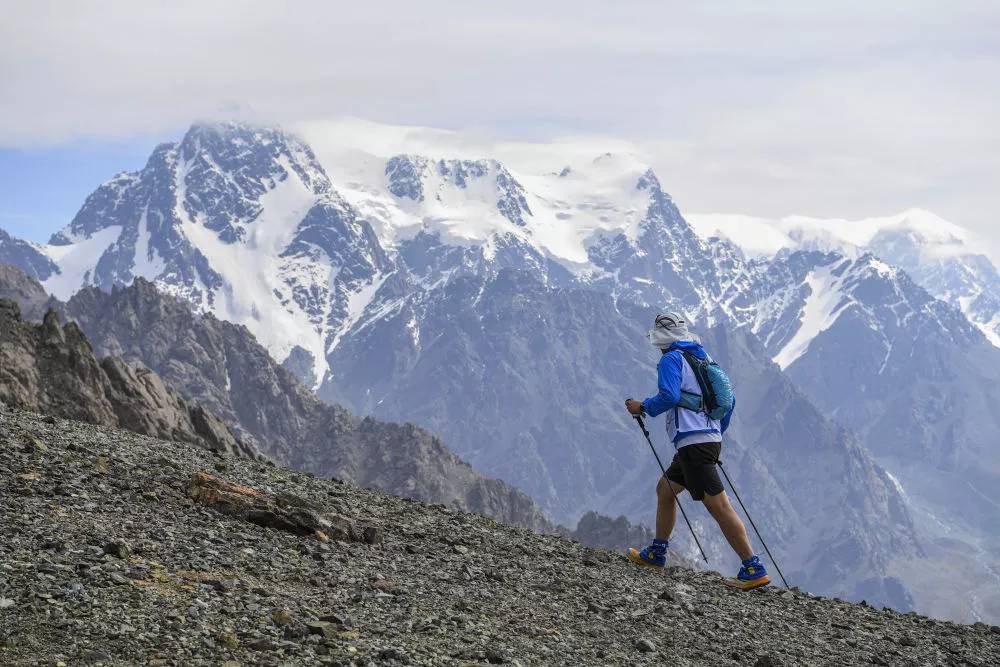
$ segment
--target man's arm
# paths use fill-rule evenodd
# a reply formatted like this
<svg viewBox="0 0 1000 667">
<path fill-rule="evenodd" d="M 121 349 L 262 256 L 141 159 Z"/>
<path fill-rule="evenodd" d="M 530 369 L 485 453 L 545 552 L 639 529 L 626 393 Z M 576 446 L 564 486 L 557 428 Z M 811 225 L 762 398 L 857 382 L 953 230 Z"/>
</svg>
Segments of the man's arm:
<svg viewBox="0 0 1000 667">
<path fill-rule="evenodd" d="M 662 356 L 657 366 L 658 374 L 658 394 L 642 401 L 643 410 L 650 416 L 654 417 L 677 405 L 680 398 L 680 388 L 682 376 L 682 358 L 679 352 L 671 352 Z"/>
</svg>

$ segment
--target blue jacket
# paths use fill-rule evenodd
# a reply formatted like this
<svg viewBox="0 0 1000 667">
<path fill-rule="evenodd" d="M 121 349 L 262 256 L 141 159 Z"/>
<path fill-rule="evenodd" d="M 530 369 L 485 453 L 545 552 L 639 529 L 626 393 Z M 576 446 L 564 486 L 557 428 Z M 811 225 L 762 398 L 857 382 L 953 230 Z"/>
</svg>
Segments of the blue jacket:
<svg viewBox="0 0 1000 667">
<path fill-rule="evenodd" d="M 680 341 L 672 344 L 666 353 L 662 355 L 657 365 L 658 383 L 658 393 L 641 402 L 645 411 L 651 417 L 657 416 L 669 410 L 676 409 L 681 395 L 681 386 L 684 379 L 686 365 L 682 352 L 687 352 L 700 359 L 708 358 L 706 352 L 699 343 L 691 341 Z M 734 407 L 727 416 L 720 421 L 720 432 L 726 432 L 736 405 L 734 400 Z M 677 418 L 675 413 L 675 429 L 677 425 Z M 695 391 L 700 394 L 700 389 Z"/>
</svg>

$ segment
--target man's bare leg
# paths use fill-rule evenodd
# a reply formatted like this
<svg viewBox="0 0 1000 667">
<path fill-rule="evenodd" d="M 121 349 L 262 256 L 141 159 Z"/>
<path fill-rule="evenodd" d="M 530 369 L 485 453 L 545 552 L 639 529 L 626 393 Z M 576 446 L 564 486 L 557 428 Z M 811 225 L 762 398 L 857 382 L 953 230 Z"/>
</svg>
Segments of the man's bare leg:
<svg viewBox="0 0 1000 667">
<path fill-rule="evenodd" d="M 703 502 L 710 513 L 717 522 L 730 545 L 743 562 L 754 555 L 745 526 L 733 508 L 726 493 L 723 491 L 713 496 L 705 495 Z"/>
<path fill-rule="evenodd" d="M 676 501 L 675 496 L 686 490 L 682 485 L 669 481 L 665 477 L 661 476 L 656 488 L 657 496 L 656 527 L 655 539 L 668 540 L 676 523 Z M 673 487 L 673 494 L 670 492 Z"/>
<path fill-rule="evenodd" d="M 625 552 L 628 560 L 638 565 L 658 568 L 662 570 L 665 564 L 666 556 L 667 541 L 673 529 L 676 518 L 676 503 L 675 496 L 671 492 L 671 486 L 676 494 L 684 490 L 683 486 L 668 481 L 665 477 L 661 477 L 656 487 L 657 497 L 656 526 L 655 538 L 652 544 L 641 550 L 629 547 Z"/>
</svg>

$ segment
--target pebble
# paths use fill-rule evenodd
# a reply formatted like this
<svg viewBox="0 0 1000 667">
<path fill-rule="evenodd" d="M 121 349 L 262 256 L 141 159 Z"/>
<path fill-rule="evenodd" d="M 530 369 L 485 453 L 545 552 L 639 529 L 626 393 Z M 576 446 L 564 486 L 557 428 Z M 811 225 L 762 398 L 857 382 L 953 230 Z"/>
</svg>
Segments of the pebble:
<svg viewBox="0 0 1000 667">
<path fill-rule="evenodd" d="M 646 639 L 640 639 L 635 642 L 635 647 L 638 651 L 647 653 L 656 651 L 655 645 L 650 641 Z"/>
<path fill-rule="evenodd" d="M 108 554 L 120 559 L 125 560 L 131 556 L 132 552 L 131 548 L 125 543 L 121 541 L 114 541 L 106 544 L 103 548 L 104 553 Z"/>
<path fill-rule="evenodd" d="M 305 625 L 311 634 L 319 635 L 325 637 L 330 637 L 335 636 L 338 628 L 334 623 L 327 621 L 310 621 L 305 623 Z"/>
<path fill-rule="evenodd" d="M 758 656 L 754 664 L 754 667 L 784 667 L 784 662 L 776 656 L 766 654 Z"/>
</svg>

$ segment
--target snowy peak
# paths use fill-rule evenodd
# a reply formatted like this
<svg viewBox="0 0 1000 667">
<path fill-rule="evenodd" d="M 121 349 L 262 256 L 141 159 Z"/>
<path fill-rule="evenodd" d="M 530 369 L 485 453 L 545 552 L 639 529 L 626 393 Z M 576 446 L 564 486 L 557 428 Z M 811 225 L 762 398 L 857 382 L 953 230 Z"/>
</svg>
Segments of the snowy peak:
<svg viewBox="0 0 1000 667">
<path fill-rule="evenodd" d="M 863 317 L 884 332 L 920 308 L 893 265 L 921 276 L 902 260 L 911 256 L 919 267 L 930 266 L 923 250 L 933 243 L 945 248 L 965 243 L 962 230 L 918 209 L 870 225 L 790 217 L 771 230 L 785 240 L 773 262 L 747 260 L 736 238 L 704 239 L 694 233 L 647 163 L 627 151 L 565 152 L 561 146 L 499 151 L 505 159 L 477 158 L 444 146 L 440 153 L 349 150 L 323 166 L 306 143 L 279 130 L 227 123 L 193 126 L 179 143 L 159 146 L 142 171 L 117 175 L 94 193 L 56 243 L 41 250 L 60 270 L 46 281 L 46 288 L 64 298 L 86 283 L 106 288 L 144 277 L 200 309 L 248 326 L 281 361 L 293 354 L 316 386 L 330 370 L 327 362 L 353 328 L 361 328 L 378 313 L 397 312 L 408 290 L 433 290 L 437 284 L 468 275 L 494 276 L 508 267 L 533 273 L 546 285 L 584 285 L 650 308 L 673 307 L 706 324 L 732 321 L 752 327 L 777 362 L 786 368 L 806 353 L 815 338 L 836 324 L 842 315 L 868 309 Z M 949 283 L 948 296 L 967 313 L 980 310 L 987 321 L 998 312 L 987 285 L 989 264 L 936 265 L 934 280 Z M 870 255 L 862 243 L 898 255 L 887 264 Z M 808 243 L 825 252 L 799 252 Z"/>
<path fill-rule="evenodd" d="M 206 166 L 212 166 L 230 177 L 231 182 L 248 191 L 261 183 L 273 188 L 276 181 L 282 181 L 293 171 L 313 193 L 322 194 L 332 190 L 329 178 L 308 145 L 295 136 L 278 128 L 259 127 L 238 123 L 194 124 L 179 144 L 179 157 L 186 162 L 200 161 Z"/>
<path fill-rule="evenodd" d="M 274 255 L 292 240 L 297 222 L 321 199 L 338 199 L 325 173 L 306 144 L 282 131 L 233 123 L 194 125 L 179 143 L 158 145 L 141 171 L 116 175 L 91 194 L 73 220 L 41 250 L 59 269 L 45 280 L 45 288 L 60 298 L 67 298 L 84 284 L 108 289 L 115 284 L 129 284 L 136 276 L 158 281 L 164 288 L 202 308 L 210 307 L 225 280 L 207 256 L 224 254 L 217 246 L 239 244 Z"/>
<path fill-rule="evenodd" d="M 853 250 L 863 251 L 873 249 L 877 239 L 888 240 L 900 238 L 908 238 L 929 254 L 941 255 L 970 250 L 965 245 L 970 236 L 967 230 L 944 219 L 929 211 L 914 208 L 889 216 L 868 218 L 859 220 L 823 219 L 804 216 L 790 216 L 781 220 L 781 226 L 797 246 L 812 244 L 819 246 L 825 244 L 827 249 L 847 253 Z"/>
<path fill-rule="evenodd" d="M 797 215 L 776 219 L 742 215 L 689 213 L 686 218 L 703 237 L 717 236 L 729 239 L 751 256 L 773 256 L 782 249 L 831 251 L 846 255 L 858 255 L 880 243 L 904 237 L 909 239 L 929 255 L 945 255 L 972 251 L 968 244 L 971 235 L 963 228 L 923 209 L 910 209 L 894 215 L 853 220 L 841 219 L 826 219 Z"/>
<path fill-rule="evenodd" d="M 881 231 L 873 237 L 868 247 L 874 253 L 909 273 L 913 279 L 937 297 L 961 310 L 995 346 L 1000 347 L 1000 273 L 987 256 L 975 252 L 965 236 L 946 228 L 933 237 L 916 230 Z"/>
<path fill-rule="evenodd" d="M 408 267 L 433 283 L 432 274 L 463 274 L 468 269 L 488 273 L 510 266 L 539 272 L 549 285 L 571 276 L 593 285 L 599 283 L 621 296 L 633 296 L 645 303 L 683 304 L 693 312 L 708 313 L 721 286 L 713 265 L 716 258 L 728 265 L 724 283 L 735 281 L 742 258 L 730 247 L 711 247 L 694 235 L 649 165 L 629 151 L 581 152 L 558 145 L 508 148 L 498 152 L 511 160 L 430 157 L 435 153 L 399 153 L 379 157 L 385 146 L 374 142 L 366 149 L 343 147 L 329 150 L 326 165 L 335 175 L 337 186 L 361 217 L 371 222 L 384 246 L 402 254 Z"/>
<path fill-rule="evenodd" d="M 50 245 L 67 245 L 85 240 L 123 218 L 132 218 L 133 225 L 138 222 L 133 210 L 140 202 L 161 213 L 169 213 L 172 207 L 207 228 L 217 232 L 222 241 L 233 242 L 246 237 L 246 226 L 262 213 L 261 198 L 291 176 L 296 177 L 305 191 L 317 196 L 332 192 L 330 181 L 309 147 L 296 138 L 277 129 L 259 128 L 237 123 L 197 124 L 190 128 L 179 144 L 159 144 L 141 171 L 120 173 L 102 185 L 88 197 L 81 209 L 67 227 L 51 237 Z"/>
<path fill-rule="evenodd" d="M 897 339 L 919 336 L 965 343 L 983 340 L 981 336 L 957 310 L 936 299 L 912 281 L 908 274 L 869 253 L 856 258 L 815 251 L 782 252 L 759 273 L 751 300 L 756 306 L 743 312 L 744 320 L 758 336 L 781 369 L 788 368 L 805 355 L 820 336 L 835 327 L 843 317 L 849 317 L 888 355 Z"/>
<path fill-rule="evenodd" d="M 968 231 L 929 212 L 918 209 L 913 209 L 893 218 L 888 218 L 886 223 L 875 225 L 875 233 L 861 245 L 877 254 L 883 254 L 882 250 L 889 250 L 885 254 L 899 255 L 899 251 L 890 250 L 892 245 L 898 245 L 915 254 L 918 259 L 929 260 L 972 253 Z"/>
<path fill-rule="evenodd" d="M 636 181 L 636 189 L 641 190 L 648 190 L 655 193 L 662 192 L 661 186 L 659 181 L 652 169 L 650 168 Z"/>
<path fill-rule="evenodd" d="M 719 236 L 735 243 L 747 254 L 754 257 L 772 257 L 783 251 L 808 250 L 837 253 L 851 258 L 870 253 L 905 271 L 927 291 L 962 311 L 994 345 L 1000 347 L 1000 273 L 989 259 L 977 250 L 973 236 L 964 228 L 923 209 L 910 209 L 895 215 L 858 220 L 824 219 L 801 216 L 771 219 L 740 215 L 692 214 L 687 217 L 702 237 Z"/>
<path fill-rule="evenodd" d="M 253 127 L 232 123 L 214 125 L 194 125 L 178 146 L 175 159 L 176 191 L 179 205 L 191 220 L 196 218 L 203 227 L 215 231 L 223 242 L 230 243 L 246 240 L 248 226 L 260 216 L 264 209 L 261 199 L 291 177 L 295 178 L 303 193 L 318 196 L 332 191 L 328 177 L 307 145 L 279 130 Z"/>
<path fill-rule="evenodd" d="M 105 219 L 131 204 L 128 195 L 131 189 L 140 178 L 140 172 L 121 172 L 103 184 L 86 199 L 83 206 L 68 226 L 52 235 L 49 241 L 49 245 L 68 245 L 88 238 L 105 226 Z"/>
<path fill-rule="evenodd" d="M 385 172 L 388 191 L 397 198 L 405 198 L 421 204 L 431 199 L 435 204 L 423 204 L 429 214 L 444 208 L 459 208 L 468 205 L 472 200 L 488 206 L 492 203 L 499 214 L 515 225 L 525 227 L 525 217 L 531 215 L 523 188 L 500 161 L 489 159 L 474 160 L 452 159 L 432 160 L 424 156 L 410 155 L 397 155 L 386 161 Z"/>
<path fill-rule="evenodd" d="M 375 229 L 384 246 L 391 249 L 421 233 L 438 235 L 445 244 L 463 247 L 479 246 L 489 255 L 498 236 L 510 236 L 576 274 L 594 272 L 588 248 L 606 237 L 621 234 L 635 242 L 650 208 L 652 195 L 661 188 L 648 163 L 636 156 L 633 147 L 614 151 L 600 150 L 622 142 L 565 141 L 548 144 L 487 144 L 467 141 L 446 132 L 349 122 L 345 127 L 315 127 L 308 134 L 342 195 Z"/>
</svg>

